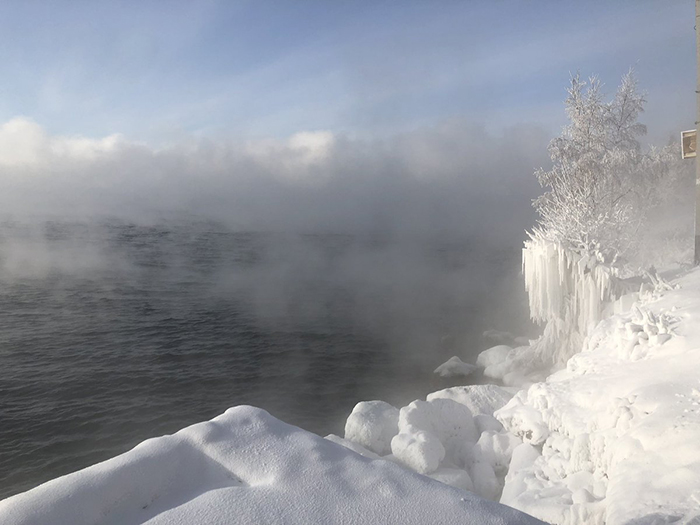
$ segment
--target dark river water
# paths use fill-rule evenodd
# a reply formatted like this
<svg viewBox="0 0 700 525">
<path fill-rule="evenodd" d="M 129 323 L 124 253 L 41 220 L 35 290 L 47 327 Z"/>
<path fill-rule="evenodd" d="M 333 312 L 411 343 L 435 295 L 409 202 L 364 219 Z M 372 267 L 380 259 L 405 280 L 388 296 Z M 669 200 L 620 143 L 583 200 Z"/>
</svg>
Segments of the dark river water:
<svg viewBox="0 0 700 525">
<path fill-rule="evenodd" d="M 501 250 L 475 242 L 398 240 L 380 236 L 263 234 L 234 232 L 214 223 L 200 222 L 138 226 L 121 222 L 81 223 L 43 222 L 30 225 L 7 221 L 0 224 L 0 499 L 125 451 L 148 437 L 171 433 L 187 425 L 214 417 L 233 405 L 250 404 L 262 407 L 281 419 L 322 435 L 342 432 L 344 419 L 358 400 L 383 399 L 399 405 L 447 385 L 433 378 L 432 369 L 454 354 L 471 360 L 488 345 L 480 336 L 486 328 L 515 330 L 526 327 L 524 297 L 519 275 L 519 246 Z"/>
</svg>

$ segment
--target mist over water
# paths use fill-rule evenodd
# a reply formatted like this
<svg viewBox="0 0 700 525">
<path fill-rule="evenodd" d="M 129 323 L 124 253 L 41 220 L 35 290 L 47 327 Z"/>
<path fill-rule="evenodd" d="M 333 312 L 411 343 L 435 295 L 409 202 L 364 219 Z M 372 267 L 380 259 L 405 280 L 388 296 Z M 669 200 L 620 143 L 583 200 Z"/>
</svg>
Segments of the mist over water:
<svg viewBox="0 0 700 525">
<path fill-rule="evenodd" d="M 172 221 L 146 226 L 104 219 L 99 222 L 46 221 L 35 223 L 5 221 L 0 227 L 0 477 L 0 498 L 121 453 L 139 442 L 215 416 L 234 404 L 254 404 L 289 422 L 322 435 L 343 432 L 344 419 L 359 400 L 382 399 L 399 405 L 446 385 L 433 377 L 432 369 L 454 354 L 471 361 L 487 344 L 480 336 L 485 329 L 527 330 L 524 292 L 519 285 L 519 247 L 497 248 L 475 238 L 455 240 L 342 234 L 284 234 L 236 232 L 212 221 Z"/>
</svg>

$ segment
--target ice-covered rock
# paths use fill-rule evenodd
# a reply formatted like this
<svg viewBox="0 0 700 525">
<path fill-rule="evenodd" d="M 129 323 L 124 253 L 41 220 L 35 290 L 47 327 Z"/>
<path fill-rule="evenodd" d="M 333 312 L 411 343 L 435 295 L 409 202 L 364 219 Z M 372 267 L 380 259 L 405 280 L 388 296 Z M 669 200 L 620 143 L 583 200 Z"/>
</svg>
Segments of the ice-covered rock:
<svg viewBox="0 0 700 525">
<path fill-rule="evenodd" d="M 486 369 L 491 366 L 496 365 L 506 360 L 513 349 L 511 346 L 503 345 L 497 345 L 481 352 L 477 358 L 477 365 Z"/>
<path fill-rule="evenodd" d="M 346 421 L 345 430 L 345 439 L 358 444 L 367 449 L 379 455 L 384 455 L 391 452 L 391 440 L 398 432 L 399 410 L 386 402 L 380 401 L 366 401 L 357 403 L 352 412 Z"/>
<path fill-rule="evenodd" d="M 481 435 L 475 447 L 481 457 L 490 464 L 496 474 L 500 476 L 505 476 L 510 464 L 514 449 L 520 445 L 522 441 L 512 434 L 505 432 L 484 431 Z"/>
<path fill-rule="evenodd" d="M 502 407 L 513 397 L 512 393 L 496 385 L 469 385 L 448 388 L 432 393 L 427 396 L 427 401 L 432 401 L 438 399 L 451 399 L 467 407 L 473 415 L 481 414 L 490 415 Z"/>
<path fill-rule="evenodd" d="M 463 362 L 459 357 L 453 356 L 434 370 L 434 374 L 444 378 L 461 377 L 465 377 L 470 375 L 479 368 L 477 366 Z"/>
<path fill-rule="evenodd" d="M 481 451 L 475 444 L 467 448 L 465 455 L 465 465 L 466 469 L 469 473 L 474 485 L 474 492 L 478 495 L 487 499 L 495 500 L 499 497 L 502 487 L 489 460 L 481 454 Z"/>
</svg>

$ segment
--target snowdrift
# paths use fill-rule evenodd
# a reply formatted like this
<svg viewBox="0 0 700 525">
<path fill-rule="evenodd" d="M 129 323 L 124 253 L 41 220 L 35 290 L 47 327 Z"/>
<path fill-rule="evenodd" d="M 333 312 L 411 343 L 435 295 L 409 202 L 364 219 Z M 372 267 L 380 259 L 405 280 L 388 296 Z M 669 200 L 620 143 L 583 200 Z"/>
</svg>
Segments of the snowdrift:
<svg viewBox="0 0 700 525">
<path fill-rule="evenodd" d="M 512 509 L 437 482 L 404 469 L 388 461 L 367 459 L 337 444 L 277 420 L 262 410 L 241 405 L 212 420 L 188 427 L 173 435 L 148 440 L 123 455 L 55 480 L 0 502 L 0 521 L 3 525 L 159 524 L 305 524 L 310 523 L 329 524 L 426 523 L 533 524 L 541 522 Z"/>
</svg>

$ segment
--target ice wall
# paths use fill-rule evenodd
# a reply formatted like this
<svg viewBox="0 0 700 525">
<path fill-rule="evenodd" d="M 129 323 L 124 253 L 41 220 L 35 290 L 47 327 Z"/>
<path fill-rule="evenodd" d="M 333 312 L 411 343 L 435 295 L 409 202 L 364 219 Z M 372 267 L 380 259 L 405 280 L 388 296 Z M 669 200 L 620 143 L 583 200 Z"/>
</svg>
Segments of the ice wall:
<svg viewBox="0 0 700 525">
<path fill-rule="evenodd" d="M 522 267 L 526 289 L 528 293 L 531 318 L 538 323 L 545 323 L 553 319 L 564 320 L 581 333 L 585 333 L 602 319 L 605 305 L 617 297 L 620 287 L 616 270 L 613 266 L 604 264 L 602 256 L 597 253 L 581 254 L 565 247 L 561 244 L 545 240 L 541 235 L 533 234 L 525 244 L 523 251 Z"/>
<path fill-rule="evenodd" d="M 624 286 L 617 276 L 617 270 L 613 265 L 607 264 L 599 253 L 580 253 L 555 242 L 547 240 L 540 234 L 534 232 L 525 244 L 523 251 L 522 268 L 529 304 L 531 318 L 536 322 L 545 325 L 544 334 L 531 344 L 533 356 L 540 360 L 542 365 L 560 369 L 571 356 L 580 351 L 585 335 L 602 320 L 609 305 L 624 292 Z"/>
<path fill-rule="evenodd" d="M 569 358 L 581 350 L 587 334 L 610 312 L 614 300 L 627 291 L 628 285 L 618 277 L 618 271 L 615 266 L 606 262 L 600 253 L 578 252 L 559 243 L 548 240 L 539 232 L 534 232 L 525 244 L 523 251 L 522 268 L 529 304 L 531 319 L 544 326 L 542 335 L 528 344 L 514 348 L 500 346 L 484 351 L 476 363 L 484 367 L 484 375 L 502 382 L 507 385 L 522 387 L 544 380 L 549 374 L 564 367 Z"/>
</svg>

